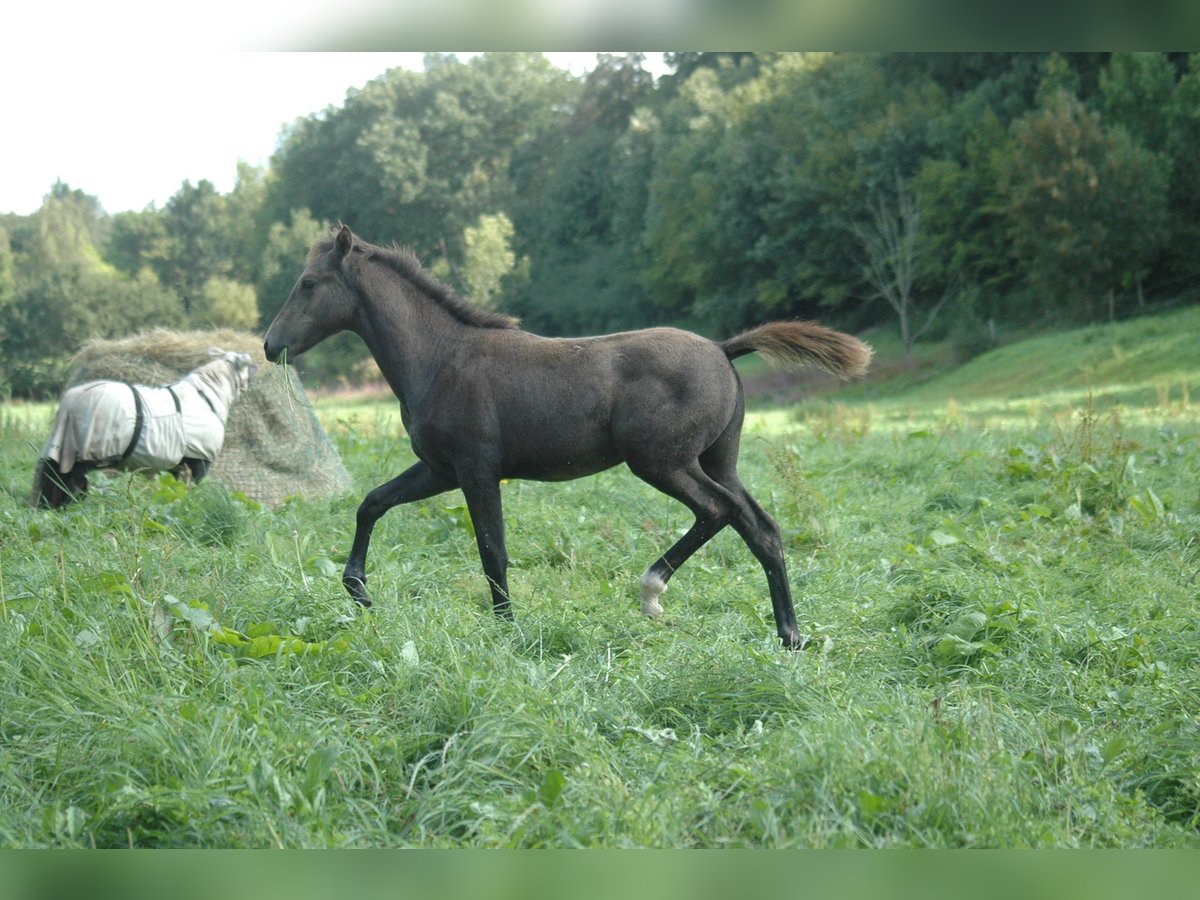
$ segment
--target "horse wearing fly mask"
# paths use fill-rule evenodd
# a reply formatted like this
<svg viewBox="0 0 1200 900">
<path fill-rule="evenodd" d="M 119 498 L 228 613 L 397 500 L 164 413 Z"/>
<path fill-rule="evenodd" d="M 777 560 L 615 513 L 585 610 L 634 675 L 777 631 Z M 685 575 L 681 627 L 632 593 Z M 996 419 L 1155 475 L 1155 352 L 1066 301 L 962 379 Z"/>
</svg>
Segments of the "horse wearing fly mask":
<svg viewBox="0 0 1200 900">
<path fill-rule="evenodd" d="M 169 386 L 145 386 L 110 380 L 91 381 L 68 388 L 61 399 L 53 426 L 40 454 L 35 472 L 34 504 L 61 508 L 87 493 L 89 472 L 99 468 L 186 472 L 196 482 L 202 480 L 224 444 L 225 424 L 230 410 L 256 368 L 249 354 L 210 348 L 210 361 Z"/>
</svg>

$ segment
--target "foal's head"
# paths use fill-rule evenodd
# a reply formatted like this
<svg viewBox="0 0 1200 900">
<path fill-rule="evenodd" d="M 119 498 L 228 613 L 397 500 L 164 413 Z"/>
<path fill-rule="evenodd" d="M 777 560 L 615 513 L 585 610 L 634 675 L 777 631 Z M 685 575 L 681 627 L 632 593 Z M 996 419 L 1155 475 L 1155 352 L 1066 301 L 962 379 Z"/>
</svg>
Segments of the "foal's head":
<svg viewBox="0 0 1200 900">
<path fill-rule="evenodd" d="M 348 226 L 342 225 L 333 241 L 323 241 L 315 246 L 307 264 L 285 303 L 276 315 L 265 336 L 264 351 L 268 360 L 274 362 L 285 356 L 290 360 L 329 336 L 346 329 L 351 325 L 356 308 L 356 295 L 345 277 L 348 258 L 352 252 L 360 252 Z"/>
</svg>

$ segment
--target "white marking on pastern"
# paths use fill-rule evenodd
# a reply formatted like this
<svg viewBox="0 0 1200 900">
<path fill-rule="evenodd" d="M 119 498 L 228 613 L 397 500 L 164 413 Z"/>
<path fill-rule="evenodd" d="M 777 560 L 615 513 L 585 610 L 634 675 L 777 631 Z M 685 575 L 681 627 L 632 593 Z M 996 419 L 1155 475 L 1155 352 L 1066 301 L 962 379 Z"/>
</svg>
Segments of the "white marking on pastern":
<svg viewBox="0 0 1200 900">
<path fill-rule="evenodd" d="M 667 582 L 649 569 L 640 577 L 641 597 L 641 607 L 643 614 L 652 618 L 660 618 L 663 614 L 663 609 L 658 599 L 667 587 Z"/>
</svg>

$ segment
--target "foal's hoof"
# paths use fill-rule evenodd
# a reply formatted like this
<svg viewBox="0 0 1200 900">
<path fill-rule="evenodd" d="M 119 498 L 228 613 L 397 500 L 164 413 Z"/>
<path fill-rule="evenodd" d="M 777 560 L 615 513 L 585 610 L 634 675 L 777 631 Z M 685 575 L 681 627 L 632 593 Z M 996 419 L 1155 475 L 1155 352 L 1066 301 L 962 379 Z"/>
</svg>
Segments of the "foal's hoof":
<svg viewBox="0 0 1200 900">
<path fill-rule="evenodd" d="M 365 608 L 371 608 L 372 602 L 367 592 L 364 580 L 351 576 L 343 577 L 343 585 L 356 603 Z"/>
<path fill-rule="evenodd" d="M 781 638 L 784 648 L 790 651 L 795 651 L 807 649 L 813 646 L 811 636 L 794 633 Z"/>
<path fill-rule="evenodd" d="M 656 600 L 649 603 L 642 602 L 641 609 L 642 615 L 656 620 L 662 618 L 664 610 L 660 603 Z"/>
</svg>

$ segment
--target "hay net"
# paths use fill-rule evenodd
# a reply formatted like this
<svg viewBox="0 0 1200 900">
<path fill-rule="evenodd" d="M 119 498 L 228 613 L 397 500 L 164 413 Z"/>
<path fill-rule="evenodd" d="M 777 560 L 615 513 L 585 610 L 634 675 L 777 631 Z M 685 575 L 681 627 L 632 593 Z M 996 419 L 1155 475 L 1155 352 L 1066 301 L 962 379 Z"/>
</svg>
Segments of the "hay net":
<svg viewBox="0 0 1200 900">
<path fill-rule="evenodd" d="M 351 479 L 330 439 L 318 421 L 294 368 L 267 363 L 263 353 L 261 337 L 230 329 L 181 332 L 158 328 L 125 338 L 88 341 L 70 362 L 68 387 L 91 380 L 110 379 L 155 386 L 174 382 L 207 361 L 210 346 L 249 353 L 259 368 L 229 413 L 223 447 L 207 476 L 231 491 L 238 491 L 257 502 L 275 508 L 291 495 L 315 499 L 341 494 L 350 488 Z"/>
</svg>

